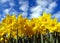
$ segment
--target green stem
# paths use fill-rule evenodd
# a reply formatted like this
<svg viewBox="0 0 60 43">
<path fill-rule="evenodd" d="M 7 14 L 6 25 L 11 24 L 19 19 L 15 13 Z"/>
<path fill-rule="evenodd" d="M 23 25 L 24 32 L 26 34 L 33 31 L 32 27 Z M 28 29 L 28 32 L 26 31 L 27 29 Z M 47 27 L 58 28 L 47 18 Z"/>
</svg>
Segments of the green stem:
<svg viewBox="0 0 60 43">
<path fill-rule="evenodd" d="M 16 43 L 18 43 L 18 28 L 17 30 L 17 34 Z"/>
<path fill-rule="evenodd" d="M 54 43 L 54 39 L 51 33 L 50 34 L 50 43 Z"/>
<path fill-rule="evenodd" d="M 29 41 L 28 36 L 25 36 L 25 43 L 29 43 Z"/>
<path fill-rule="evenodd" d="M 45 37 L 46 39 L 46 43 L 50 43 L 50 34 L 48 28 L 46 31 L 46 36 Z"/>
<path fill-rule="evenodd" d="M 56 43 L 58 43 L 58 33 L 56 31 Z"/>
<path fill-rule="evenodd" d="M 5 36 L 3 36 L 4 40 L 4 43 L 5 43 Z"/>
<path fill-rule="evenodd" d="M 22 39 L 22 43 L 24 43 L 24 39 Z"/>
<path fill-rule="evenodd" d="M 60 43 L 60 32 L 58 32 L 58 43 Z"/>
<path fill-rule="evenodd" d="M 35 43 L 35 34 L 33 37 L 33 43 Z"/>
<path fill-rule="evenodd" d="M 12 39 L 11 34 L 10 32 L 10 43 L 12 43 Z"/>
<path fill-rule="evenodd" d="M 58 39 L 56 39 L 56 43 L 58 43 Z"/>
<path fill-rule="evenodd" d="M 43 43 L 43 35 L 41 33 L 41 43 Z"/>
</svg>

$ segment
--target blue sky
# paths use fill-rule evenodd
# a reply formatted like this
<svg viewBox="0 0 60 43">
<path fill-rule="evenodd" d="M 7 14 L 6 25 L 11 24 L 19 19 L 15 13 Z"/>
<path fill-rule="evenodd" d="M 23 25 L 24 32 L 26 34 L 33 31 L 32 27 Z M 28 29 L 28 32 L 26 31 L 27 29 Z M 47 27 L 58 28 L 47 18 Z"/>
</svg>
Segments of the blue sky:
<svg viewBox="0 0 60 43">
<path fill-rule="evenodd" d="M 60 0 L 0 0 L 0 21 L 4 20 L 2 19 L 6 17 L 6 14 L 10 14 L 11 15 L 16 14 L 17 17 L 20 13 L 21 15 L 22 13 L 23 17 L 28 17 L 29 19 L 34 18 L 38 18 L 36 17 L 42 16 L 40 15 L 44 12 L 53 14 L 52 15 L 52 17 L 56 17 L 58 20 L 59 22 L 60 20 Z"/>
</svg>

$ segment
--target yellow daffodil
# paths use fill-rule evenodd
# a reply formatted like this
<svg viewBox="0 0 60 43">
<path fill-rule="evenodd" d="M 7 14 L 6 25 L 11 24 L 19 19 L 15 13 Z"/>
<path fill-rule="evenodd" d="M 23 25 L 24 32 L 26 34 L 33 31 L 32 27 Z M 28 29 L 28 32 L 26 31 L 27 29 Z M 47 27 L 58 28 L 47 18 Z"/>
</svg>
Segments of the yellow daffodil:
<svg viewBox="0 0 60 43">
<path fill-rule="evenodd" d="M 52 19 L 47 27 L 50 27 L 46 29 L 49 29 L 50 32 L 54 32 L 57 28 L 57 19 L 55 18 L 53 19 Z"/>
<path fill-rule="evenodd" d="M 60 21 L 59 23 L 58 21 L 57 26 L 56 32 L 60 32 Z"/>
<path fill-rule="evenodd" d="M 11 33 L 12 37 L 16 39 L 17 35 L 17 34 L 16 30 L 14 33 L 14 31 Z"/>
<path fill-rule="evenodd" d="M 41 25 L 40 28 L 40 33 L 42 34 L 46 34 L 46 29 L 48 29 L 44 26 L 46 25 Z"/>
<path fill-rule="evenodd" d="M 44 12 L 43 15 L 37 18 L 33 18 L 28 20 L 28 18 L 23 18 L 22 15 L 18 15 L 18 16 L 16 19 L 16 15 L 12 15 L 11 17 L 8 13 L 6 16 L 6 18 L 4 18 L 0 24 L 0 37 L 4 36 L 2 35 L 7 35 L 9 39 L 11 34 L 12 36 L 12 37 L 16 39 L 18 34 L 18 37 L 22 37 L 26 36 L 31 37 L 37 33 L 44 34 L 46 34 L 46 31 L 48 28 L 49 32 L 55 32 L 53 31 L 60 32 L 60 22 L 58 22 L 56 18 L 52 19 L 51 16 L 51 14 L 48 14 Z M 1 41 L 3 38 L 0 38 Z M 17 31 L 18 29 L 18 33 L 17 35 Z"/>
<path fill-rule="evenodd" d="M 51 14 L 49 14 L 43 13 L 43 16 L 39 17 L 39 21 L 43 24 L 47 25 L 49 22 L 51 18 Z"/>
</svg>

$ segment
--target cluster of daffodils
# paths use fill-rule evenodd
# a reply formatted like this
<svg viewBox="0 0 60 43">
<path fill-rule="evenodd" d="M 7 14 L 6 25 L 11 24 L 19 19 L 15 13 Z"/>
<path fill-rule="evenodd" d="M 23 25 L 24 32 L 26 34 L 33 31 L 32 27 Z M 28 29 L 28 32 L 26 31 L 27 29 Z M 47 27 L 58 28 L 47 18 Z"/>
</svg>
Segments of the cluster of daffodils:
<svg viewBox="0 0 60 43">
<path fill-rule="evenodd" d="M 44 34 L 48 33 L 47 32 L 48 29 L 49 31 L 49 32 L 53 33 L 55 31 L 56 32 L 60 32 L 60 22 L 58 22 L 56 18 L 51 19 L 53 18 L 51 18 L 51 14 L 48 14 L 44 12 L 43 15 L 37 18 L 33 18 L 29 20 L 28 18 L 23 18 L 22 15 L 18 15 L 18 16 L 16 19 L 16 15 L 12 15 L 11 17 L 8 13 L 6 16 L 6 18 L 4 18 L 0 24 L 0 41 L 5 34 L 7 38 L 8 37 L 9 39 L 10 35 L 14 38 L 16 38 L 17 36 L 18 35 L 18 37 L 24 37 L 26 36 L 30 37 L 37 33 Z M 17 34 L 17 33 L 18 33 L 18 34 Z"/>
</svg>

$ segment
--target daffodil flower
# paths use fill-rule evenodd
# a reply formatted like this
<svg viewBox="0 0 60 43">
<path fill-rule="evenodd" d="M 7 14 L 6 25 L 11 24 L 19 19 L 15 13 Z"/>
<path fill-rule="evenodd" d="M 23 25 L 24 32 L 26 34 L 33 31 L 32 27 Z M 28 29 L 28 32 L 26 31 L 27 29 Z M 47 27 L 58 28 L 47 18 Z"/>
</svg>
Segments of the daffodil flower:
<svg viewBox="0 0 60 43">
<path fill-rule="evenodd" d="M 54 32 L 57 28 L 57 19 L 55 18 L 51 20 L 47 27 L 48 27 L 47 30 L 48 28 L 50 32 Z"/>
</svg>

